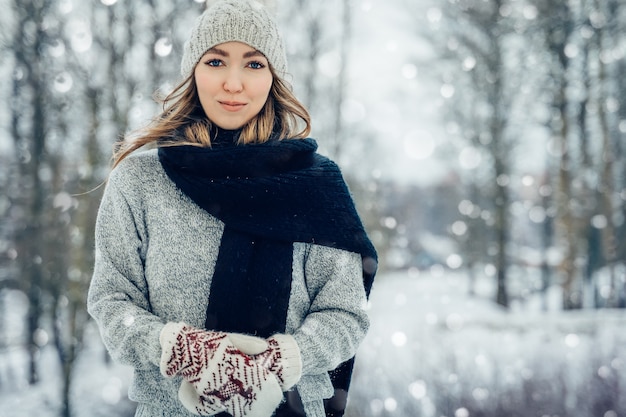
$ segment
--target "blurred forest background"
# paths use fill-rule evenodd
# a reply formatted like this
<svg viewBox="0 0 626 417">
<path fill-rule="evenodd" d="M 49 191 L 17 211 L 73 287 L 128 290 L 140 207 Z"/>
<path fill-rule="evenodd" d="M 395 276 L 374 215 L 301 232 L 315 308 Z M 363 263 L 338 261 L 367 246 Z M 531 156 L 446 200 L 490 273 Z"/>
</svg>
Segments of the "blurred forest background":
<svg viewBox="0 0 626 417">
<path fill-rule="evenodd" d="M 626 305 L 626 59 L 626 3 L 620 0 L 395 0 L 384 3 L 364 0 L 268 0 L 285 33 L 294 90 L 312 112 L 315 136 L 322 151 L 340 163 L 381 257 L 380 283 L 392 270 L 462 275 L 468 293 L 489 298 L 490 302 L 508 311 L 539 310 L 623 309 Z M 94 222 L 114 142 L 127 132 L 145 124 L 159 109 L 153 98 L 177 82 L 182 45 L 192 22 L 205 6 L 202 1 L 185 0 L 81 1 L 63 0 L 0 0 L 0 181 L 0 357 L 18 349 L 26 352 L 26 378 L 30 386 L 39 384 L 42 348 L 53 348 L 61 371 L 62 417 L 72 416 L 71 397 L 73 368 L 84 347 L 89 321 L 84 304 L 92 270 Z M 25 300 L 23 323 L 9 322 L 10 300 Z M 15 384 L 11 368 L 23 364 L 8 363 L 0 371 L 0 393 Z M 491 294 L 478 293 L 477 284 L 492 281 Z"/>
</svg>

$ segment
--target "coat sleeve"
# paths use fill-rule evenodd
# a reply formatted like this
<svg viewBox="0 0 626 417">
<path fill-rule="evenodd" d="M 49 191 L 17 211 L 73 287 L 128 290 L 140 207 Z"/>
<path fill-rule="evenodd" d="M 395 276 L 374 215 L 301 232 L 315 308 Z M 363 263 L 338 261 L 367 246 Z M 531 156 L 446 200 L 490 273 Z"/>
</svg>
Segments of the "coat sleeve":
<svg viewBox="0 0 626 417">
<path fill-rule="evenodd" d="M 354 356 L 369 327 L 369 321 L 366 311 L 367 301 L 362 279 L 362 262 L 359 254 L 322 246 L 312 245 L 305 264 L 305 280 L 310 299 L 310 306 L 305 318 L 300 327 L 295 330 L 294 335 L 300 349 L 303 367 L 303 375 L 312 375 L 325 373 L 336 368 L 340 364 Z"/>
<path fill-rule="evenodd" d="M 143 264 L 146 237 L 138 196 L 130 203 L 122 192 L 120 184 L 125 184 L 113 172 L 109 181 L 100 206 L 96 222 L 94 272 L 88 293 L 87 304 L 88 311 L 98 324 L 104 344 L 113 358 L 121 363 L 130 365 L 137 369 L 148 369 L 158 365 L 161 352 L 159 341 L 159 334 L 163 326 L 162 321 L 150 312 L 150 306 L 147 283 L 145 278 Z"/>
</svg>

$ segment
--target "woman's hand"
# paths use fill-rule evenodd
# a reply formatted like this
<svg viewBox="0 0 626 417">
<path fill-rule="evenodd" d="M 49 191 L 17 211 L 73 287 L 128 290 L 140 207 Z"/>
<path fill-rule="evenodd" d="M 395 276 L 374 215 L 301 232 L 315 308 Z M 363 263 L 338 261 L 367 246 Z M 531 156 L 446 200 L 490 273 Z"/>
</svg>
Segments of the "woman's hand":
<svg viewBox="0 0 626 417">
<path fill-rule="evenodd" d="M 225 411 L 236 417 L 243 417 L 247 415 L 270 417 L 282 399 L 282 389 L 277 379 L 270 371 L 260 364 L 251 356 L 234 345 L 229 334 L 198 329 L 181 323 L 167 323 L 161 333 L 160 338 L 162 349 L 160 369 L 165 378 L 181 375 L 184 379 L 179 391 L 179 398 L 186 409 L 198 415 L 209 416 Z M 231 335 L 237 342 L 244 345 L 248 352 L 268 351 L 268 343 L 261 339 L 240 335 Z"/>
<path fill-rule="evenodd" d="M 283 391 L 287 391 L 295 385 L 300 380 L 302 373 L 302 364 L 299 348 L 293 336 L 285 334 L 276 334 L 266 340 L 243 335 L 236 335 L 243 339 L 234 339 L 234 335 L 232 336 L 234 345 L 245 353 L 251 355 L 255 361 L 273 374 L 278 380 Z M 260 352 L 256 351 L 261 345 L 260 341 L 264 341 L 267 348 Z M 256 340 L 256 344 L 252 343 Z"/>
</svg>

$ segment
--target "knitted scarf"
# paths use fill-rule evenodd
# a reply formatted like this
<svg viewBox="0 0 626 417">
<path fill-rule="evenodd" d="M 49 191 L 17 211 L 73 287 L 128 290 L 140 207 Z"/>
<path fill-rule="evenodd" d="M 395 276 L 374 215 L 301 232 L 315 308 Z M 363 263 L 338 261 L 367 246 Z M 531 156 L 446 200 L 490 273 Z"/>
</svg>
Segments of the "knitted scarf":
<svg viewBox="0 0 626 417">
<path fill-rule="evenodd" d="M 293 242 L 311 243 L 342 249 L 361 254 L 363 262 L 363 284 L 368 297 L 372 286 L 377 264 L 377 254 L 364 229 L 339 168 L 330 160 L 316 153 L 317 145 L 313 139 L 273 140 L 260 144 L 203 147 L 187 146 L 159 147 L 159 158 L 167 174 L 181 190 L 202 208 L 222 221 L 225 225 L 210 292 L 206 324 L 207 329 L 253 334 L 266 338 L 277 332 L 284 333 L 292 279 Z M 330 373 L 335 390 L 348 391 L 354 362 L 354 357 Z M 327 416 L 342 416 L 344 403 L 339 407 L 333 407 L 336 402 L 331 399 L 325 402 Z"/>
</svg>

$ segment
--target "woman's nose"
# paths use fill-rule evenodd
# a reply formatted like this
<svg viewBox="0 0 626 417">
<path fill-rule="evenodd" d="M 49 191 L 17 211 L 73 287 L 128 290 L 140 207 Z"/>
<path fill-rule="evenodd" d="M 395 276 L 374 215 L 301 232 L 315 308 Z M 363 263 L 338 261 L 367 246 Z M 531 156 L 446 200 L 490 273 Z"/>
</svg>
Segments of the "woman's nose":
<svg viewBox="0 0 626 417">
<path fill-rule="evenodd" d="M 243 84 L 240 72 L 236 69 L 231 69 L 228 73 L 226 78 L 224 82 L 224 89 L 229 92 L 240 92 L 243 88 Z"/>
</svg>

